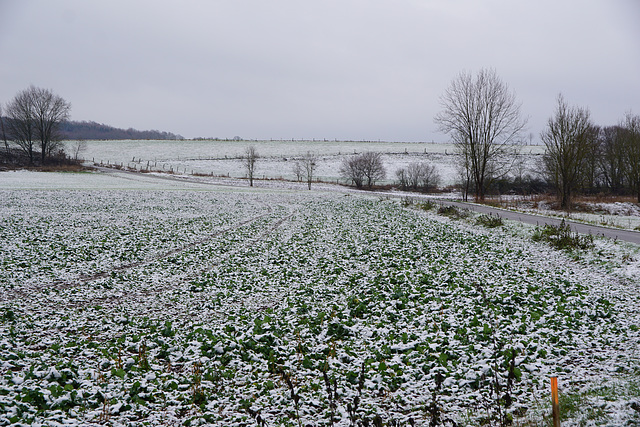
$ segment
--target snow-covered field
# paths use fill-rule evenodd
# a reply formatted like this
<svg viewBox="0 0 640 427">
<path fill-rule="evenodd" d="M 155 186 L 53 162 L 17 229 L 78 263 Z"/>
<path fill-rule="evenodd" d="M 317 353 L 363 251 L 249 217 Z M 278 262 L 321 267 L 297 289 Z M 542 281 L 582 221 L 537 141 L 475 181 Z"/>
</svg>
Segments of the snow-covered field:
<svg viewBox="0 0 640 427">
<path fill-rule="evenodd" d="M 424 161 L 435 166 L 441 178 L 440 186 L 444 188 L 459 182 L 458 161 L 453 144 L 382 142 L 309 141 L 167 141 L 149 140 L 145 141 L 88 141 L 79 156 L 91 163 L 117 165 L 125 168 L 163 172 L 171 172 L 182 175 L 209 175 L 241 179 L 247 176 L 240 158 L 249 145 L 255 146 L 260 157 L 255 176 L 260 179 L 295 181 L 296 177 L 294 171 L 295 160 L 309 151 L 318 156 L 316 176 L 318 180 L 328 183 L 345 183 L 340 174 L 340 166 L 346 156 L 369 151 L 381 153 L 387 174 L 383 184 L 396 184 L 396 171 L 414 161 Z M 608 204 L 602 206 L 599 214 L 571 214 L 570 219 L 601 225 L 630 229 L 640 228 L 640 210 L 636 204 Z M 541 155 L 545 152 L 543 146 L 523 146 L 517 164 L 521 165 L 513 170 L 513 174 L 536 176 Z M 541 205 L 537 208 L 523 210 L 544 215 L 558 215 Z M 66 142 L 68 153 L 74 153 L 75 142 Z"/>
<path fill-rule="evenodd" d="M 565 253 L 531 241 L 531 228 L 517 223 L 490 230 L 477 226 L 473 218 L 456 221 L 383 198 L 324 191 L 236 187 L 172 180 L 150 174 L 44 173 L 0 172 L 0 425 L 221 425 L 372 425 L 377 415 L 385 425 L 429 425 L 435 417 L 462 425 L 496 424 L 502 413 L 521 425 L 545 425 L 549 411 L 549 376 L 559 376 L 566 425 L 629 425 L 640 422 L 640 255 L 636 246 L 598 240 L 594 251 Z"/>
<path fill-rule="evenodd" d="M 79 156 L 91 162 L 115 164 L 143 169 L 148 168 L 161 171 L 177 171 L 190 174 L 208 174 L 240 178 L 246 175 L 240 159 L 248 145 L 254 145 L 261 159 L 257 163 L 256 176 L 260 178 L 296 180 L 293 170 L 295 159 L 309 152 L 318 156 L 317 177 L 323 181 L 334 182 L 340 179 L 340 164 L 346 156 L 367 151 L 383 153 L 383 159 L 387 172 L 385 183 L 393 183 L 396 178 L 395 171 L 413 161 L 426 161 L 437 166 L 442 179 L 442 186 L 453 185 L 457 178 L 456 160 L 452 144 L 419 143 L 320 141 L 155 141 L 87 141 L 85 148 Z M 541 146 L 529 146 L 522 149 L 526 169 L 535 167 L 535 159 L 542 151 Z M 67 152 L 73 152 L 74 142 L 67 142 Z"/>
</svg>

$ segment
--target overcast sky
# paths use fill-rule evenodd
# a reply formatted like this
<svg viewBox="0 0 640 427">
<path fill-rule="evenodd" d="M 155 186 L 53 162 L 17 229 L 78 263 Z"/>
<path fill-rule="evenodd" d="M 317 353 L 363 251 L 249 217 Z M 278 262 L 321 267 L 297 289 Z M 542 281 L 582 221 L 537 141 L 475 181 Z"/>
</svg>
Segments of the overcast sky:
<svg viewBox="0 0 640 427">
<path fill-rule="evenodd" d="M 433 119 L 440 108 L 439 97 L 462 70 L 475 73 L 482 68 L 492 68 L 516 94 L 535 140 L 555 108 L 557 94 L 562 92 L 569 104 L 588 107 L 596 124 L 617 124 L 628 110 L 640 115 L 640 0 L 191 0 L 171 1 L 147 0 L 0 0 L 0 104 L 31 84 L 52 90 L 72 104 L 72 119 L 96 121 L 118 127 L 170 131 L 187 137 L 310 138 L 403 141 L 447 141 L 447 137 L 439 133 Z"/>
</svg>

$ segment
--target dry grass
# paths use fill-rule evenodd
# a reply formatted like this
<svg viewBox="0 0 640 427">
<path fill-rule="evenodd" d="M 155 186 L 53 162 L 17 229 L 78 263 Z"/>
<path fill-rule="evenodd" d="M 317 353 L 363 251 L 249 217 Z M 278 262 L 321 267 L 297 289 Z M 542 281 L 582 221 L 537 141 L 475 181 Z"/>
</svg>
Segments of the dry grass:
<svg viewBox="0 0 640 427">
<path fill-rule="evenodd" d="M 630 195 L 615 195 L 597 194 L 599 195 L 578 196 L 574 198 L 574 202 L 579 203 L 613 203 L 617 202 L 638 203 L 637 197 Z"/>
<path fill-rule="evenodd" d="M 638 204 L 636 197 L 628 195 L 609 195 L 605 194 L 589 195 L 583 195 L 574 197 L 570 210 L 562 209 L 556 196 L 549 194 L 535 194 L 537 195 L 519 196 L 497 196 L 487 197 L 483 204 L 495 207 L 516 209 L 523 208 L 536 209 L 543 205 L 548 209 L 560 212 L 570 212 L 599 213 L 599 210 L 593 205 L 597 203 L 627 203 Z"/>
</svg>

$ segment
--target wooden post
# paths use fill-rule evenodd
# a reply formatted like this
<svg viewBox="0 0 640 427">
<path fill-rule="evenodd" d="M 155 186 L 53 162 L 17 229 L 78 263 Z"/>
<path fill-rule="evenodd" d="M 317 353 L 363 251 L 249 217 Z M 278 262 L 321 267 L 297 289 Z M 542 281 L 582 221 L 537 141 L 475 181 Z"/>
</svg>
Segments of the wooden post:
<svg viewBox="0 0 640 427">
<path fill-rule="evenodd" d="M 556 427 L 560 427 L 560 412 L 559 405 L 558 390 L 558 386 L 557 377 L 551 377 L 552 402 L 552 406 L 553 426 Z"/>
</svg>

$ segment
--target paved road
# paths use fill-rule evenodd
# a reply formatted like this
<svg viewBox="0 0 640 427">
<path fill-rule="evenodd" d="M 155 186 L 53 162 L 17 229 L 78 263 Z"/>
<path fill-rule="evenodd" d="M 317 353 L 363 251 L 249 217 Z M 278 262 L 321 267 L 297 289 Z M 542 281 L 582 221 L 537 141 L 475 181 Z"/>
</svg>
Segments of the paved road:
<svg viewBox="0 0 640 427">
<path fill-rule="evenodd" d="M 461 208 L 469 209 L 480 213 L 497 215 L 504 219 L 518 221 L 529 224 L 544 226 L 545 224 L 554 225 L 559 225 L 563 219 L 528 214 L 490 207 L 490 206 L 444 200 L 438 200 L 437 202 L 446 206 L 450 205 Z M 565 223 L 569 225 L 573 231 L 583 234 L 590 234 L 596 236 L 601 236 L 633 243 L 640 244 L 640 232 L 636 231 L 619 229 L 581 223 L 565 220 Z"/>
</svg>

